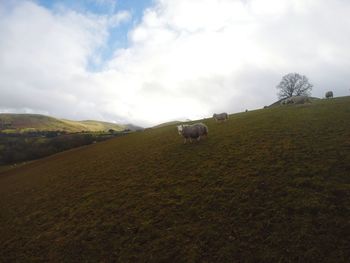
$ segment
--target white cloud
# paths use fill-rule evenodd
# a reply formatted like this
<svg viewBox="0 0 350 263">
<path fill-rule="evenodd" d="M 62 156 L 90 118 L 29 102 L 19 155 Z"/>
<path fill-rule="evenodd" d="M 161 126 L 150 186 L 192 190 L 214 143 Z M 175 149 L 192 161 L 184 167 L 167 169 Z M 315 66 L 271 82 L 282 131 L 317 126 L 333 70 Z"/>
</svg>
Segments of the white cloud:
<svg viewBox="0 0 350 263">
<path fill-rule="evenodd" d="M 0 87 L 1 94 L 0 101 L 1 108 L 29 108 L 39 112 L 47 112 L 54 115 L 70 118 L 105 118 L 98 108 L 99 101 L 105 99 L 99 96 L 101 87 L 95 85 L 94 74 L 87 71 L 89 60 L 94 58 L 96 49 L 104 45 L 108 36 L 108 28 L 119 23 L 128 15 L 124 12 L 118 13 L 113 17 L 106 17 L 89 14 L 81 14 L 68 10 L 61 10 L 57 12 L 52 12 L 31 2 L 21 1 L 6 10 L 0 18 L 0 33 L 1 37 L 0 46 L 0 78 L 1 82 Z"/>
<path fill-rule="evenodd" d="M 330 70 L 331 66 L 326 63 L 334 59 L 339 68 L 346 68 L 348 59 L 335 56 L 332 52 L 338 50 L 340 43 L 336 38 L 342 38 L 342 34 L 334 34 L 334 27 L 348 32 L 344 24 L 333 21 L 331 27 L 323 12 L 328 8 L 326 1 L 300 1 L 294 0 L 268 1 L 166 1 L 158 1 L 155 8 L 148 10 L 145 14 L 142 22 L 130 33 L 131 47 L 119 52 L 109 64 L 110 71 L 132 73 L 126 78 L 133 77 L 132 88 L 135 92 L 128 98 L 135 103 L 133 107 L 140 110 L 137 116 L 151 121 L 171 119 L 184 114 L 191 118 L 207 117 L 215 110 L 239 111 L 248 108 L 260 107 L 274 101 L 276 94 L 275 87 L 283 75 L 291 71 L 299 71 L 309 76 L 311 81 L 316 84 L 314 94 L 322 97 L 324 89 L 337 88 L 342 95 L 346 89 L 340 81 Z M 340 10 L 350 6 L 338 3 L 339 7 L 334 7 L 333 16 L 338 15 Z M 157 92 L 158 98 L 153 95 L 153 87 L 158 87 Z M 338 87 L 328 86 L 330 81 L 337 83 Z M 323 79 L 329 73 L 328 82 Z M 346 53 L 345 45 L 340 52 Z M 333 34 L 335 38 L 329 39 L 329 34 Z M 327 29 L 322 34 L 320 28 Z M 345 73 L 341 78 L 348 78 Z M 346 43 L 350 42 L 347 38 Z"/>
<path fill-rule="evenodd" d="M 30 2 L 21 1 L 4 13 L 0 7 L 0 69 L 0 102 L 3 109 L 29 109 L 62 117 L 75 119 L 92 118 L 129 122 L 145 125 L 181 118 L 200 118 L 209 116 L 215 111 L 235 112 L 271 104 L 276 98 L 276 86 L 284 74 L 295 71 L 307 75 L 315 86 L 313 94 L 321 97 L 325 91 L 332 88 L 337 95 L 348 95 L 350 56 L 346 49 L 350 43 L 350 23 L 348 19 L 350 3 L 340 0 L 331 1 L 319 0 L 156 0 L 153 7 L 146 10 L 142 19 L 129 33 L 129 47 L 115 51 L 113 58 L 98 72 L 87 71 L 89 61 L 96 59 L 97 50 L 106 45 L 110 28 L 130 20 L 130 13 L 122 11 L 113 15 L 103 16 L 78 13 L 67 10 L 55 13 Z"/>
<path fill-rule="evenodd" d="M 121 23 L 126 22 L 128 22 L 131 18 L 131 13 L 125 10 L 120 12 L 119 12 L 112 16 L 109 20 L 110 25 L 114 27 L 119 26 Z"/>
</svg>

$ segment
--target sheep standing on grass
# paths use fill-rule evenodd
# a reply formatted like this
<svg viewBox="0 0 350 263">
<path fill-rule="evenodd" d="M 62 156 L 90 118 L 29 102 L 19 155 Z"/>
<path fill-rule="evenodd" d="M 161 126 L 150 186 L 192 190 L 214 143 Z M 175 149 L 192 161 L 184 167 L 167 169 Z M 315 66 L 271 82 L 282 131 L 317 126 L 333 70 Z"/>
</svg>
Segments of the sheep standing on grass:
<svg viewBox="0 0 350 263">
<path fill-rule="evenodd" d="M 329 92 L 326 92 L 325 96 L 328 100 L 328 98 L 333 98 L 333 92 L 332 91 L 327 91 Z"/>
<path fill-rule="evenodd" d="M 208 128 L 205 124 L 201 123 L 194 123 L 196 124 L 188 125 L 178 125 L 177 127 L 179 135 L 183 136 L 184 138 L 184 143 L 186 143 L 188 139 L 192 142 L 192 139 L 197 139 L 198 142 L 201 138 L 201 137 L 209 135 L 208 134 Z"/>
<path fill-rule="evenodd" d="M 288 98 L 287 98 L 281 101 L 280 103 L 281 105 L 285 105 L 293 103 L 292 101 L 292 97 Z"/>
<path fill-rule="evenodd" d="M 214 117 L 215 121 L 224 121 L 228 120 L 228 114 L 226 113 L 221 113 L 219 114 L 213 114 L 213 119 Z"/>
<path fill-rule="evenodd" d="M 311 103 L 310 99 L 308 98 L 310 97 L 304 96 L 295 96 L 291 97 L 291 103 L 294 104 L 298 104 Z"/>
<path fill-rule="evenodd" d="M 294 104 L 298 104 L 311 103 L 310 99 L 308 98 L 310 97 L 304 96 L 293 96 L 291 97 L 286 99 L 282 101 L 281 100 L 281 105 Z"/>
</svg>

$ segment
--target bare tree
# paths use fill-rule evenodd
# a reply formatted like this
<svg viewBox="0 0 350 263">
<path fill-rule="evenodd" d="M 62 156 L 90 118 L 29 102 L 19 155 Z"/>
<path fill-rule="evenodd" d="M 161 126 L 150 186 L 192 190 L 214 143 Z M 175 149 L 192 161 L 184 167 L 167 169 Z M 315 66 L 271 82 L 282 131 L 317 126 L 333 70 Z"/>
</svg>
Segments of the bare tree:
<svg viewBox="0 0 350 263">
<path fill-rule="evenodd" d="M 308 79 L 306 76 L 298 74 L 299 73 L 290 73 L 286 75 L 282 78 L 282 79 L 278 86 L 276 87 L 279 91 L 277 96 L 281 99 L 286 98 L 293 96 L 310 96 L 313 85 L 309 83 Z"/>
</svg>

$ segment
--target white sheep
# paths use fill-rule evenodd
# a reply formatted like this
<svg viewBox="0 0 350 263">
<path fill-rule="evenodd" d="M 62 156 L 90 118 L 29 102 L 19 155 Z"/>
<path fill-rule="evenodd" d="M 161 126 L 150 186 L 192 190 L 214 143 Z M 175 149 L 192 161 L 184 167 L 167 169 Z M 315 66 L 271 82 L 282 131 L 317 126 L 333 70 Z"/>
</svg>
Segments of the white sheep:
<svg viewBox="0 0 350 263">
<path fill-rule="evenodd" d="M 183 136 L 184 138 L 184 143 L 186 143 L 188 139 L 192 142 L 192 139 L 197 139 L 198 142 L 203 136 L 207 136 L 208 134 L 208 128 L 205 124 L 201 123 L 194 123 L 196 124 L 188 125 L 178 125 L 177 127 L 179 135 Z"/>
</svg>

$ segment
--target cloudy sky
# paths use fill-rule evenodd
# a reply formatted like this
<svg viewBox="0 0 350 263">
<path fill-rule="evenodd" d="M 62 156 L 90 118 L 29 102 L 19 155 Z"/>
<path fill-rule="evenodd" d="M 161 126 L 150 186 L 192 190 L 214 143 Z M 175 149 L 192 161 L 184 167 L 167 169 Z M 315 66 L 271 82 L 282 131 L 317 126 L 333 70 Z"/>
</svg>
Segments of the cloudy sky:
<svg viewBox="0 0 350 263">
<path fill-rule="evenodd" d="M 143 0 L 61 0 L 0 0 L 0 112 L 14 112 L 39 113 L 76 120 L 93 119 L 148 126 L 167 121 L 179 119 L 196 119 L 210 116 L 215 112 L 225 111 L 231 113 L 263 107 L 277 100 L 276 87 L 283 75 L 294 71 L 307 76 L 314 86 L 312 95 L 322 97 L 327 90 L 333 90 L 336 96 L 350 95 L 350 1 L 346 0 Z"/>
</svg>

